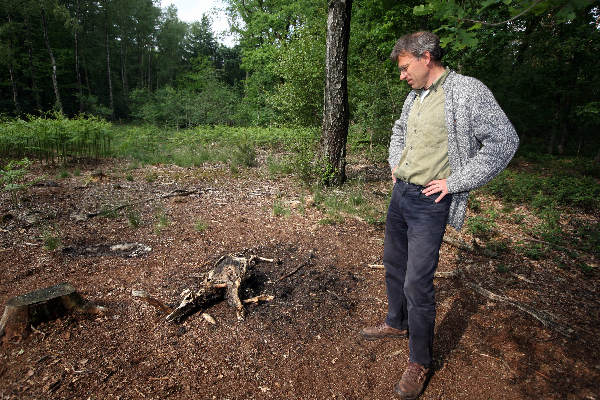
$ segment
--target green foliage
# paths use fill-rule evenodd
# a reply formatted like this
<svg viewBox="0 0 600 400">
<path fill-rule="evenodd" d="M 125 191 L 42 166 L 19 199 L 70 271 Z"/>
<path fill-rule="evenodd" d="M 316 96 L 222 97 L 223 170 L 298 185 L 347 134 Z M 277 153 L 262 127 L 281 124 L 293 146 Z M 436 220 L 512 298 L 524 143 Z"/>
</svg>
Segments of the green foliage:
<svg viewBox="0 0 600 400">
<path fill-rule="evenodd" d="M 469 217 L 467 221 L 466 220 L 466 225 L 468 232 L 475 236 L 485 240 L 489 239 L 496 234 L 496 225 L 493 218 L 486 216 L 479 215 L 477 216 Z"/>
<path fill-rule="evenodd" d="M 310 29 L 306 27 L 302 27 L 293 33 L 291 41 L 277 49 L 278 68 L 276 70 L 281 83 L 277 87 L 275 93 L 267 98 L 267 104 L 275 110 L 275 122 L 283 124 L 294 124 L 308 126 L 318 126 L 322 121 L 325 74 L 323 61 L 325 53 L 325 29 Z"/>
<path fill-rule="evenodd" d="M 54 114 L 48 117 L 36 117 L 30 116 L 27 120 L 19 119 L 5 121 L 0 123 L 0 156 L 9 157 L 29 157 L 50 162 L 60 161 L 64 163 L 71 159 L 78 158 L 100 158 L 110 154 L 112 136 L 111 125 L 107 122 L 99 118 L 91 116 L 80 116 L 70 119 L 60 114 Z"/>
<path fill-rule="evenodd" d="M 145 181 L 149 183 L 151 183 L 157 180 L 158 178 L 158 174 L 155 172 L 148 172 L 145 176 Z"/>
<path fill-rule="evenodd" d="M 503 263 L 499 263 L 496 267 L 496 271 L 500 273 L 505 273 L 509 271 L 511 269 L 507 265 Z"/>
<path fill-rule="evenodd" d="M 569 23 L 576 18 L 578 12 L 590 6 L 594 0 L 554 0 L 550 1 L 528 0 L 519 1 L 509 0 L 482 0 L 467 2 L 461 2 L 441 0 L 434 0 L 427 3 L 415 6 L 413 11 L 416 16 L 431 16 L 442 24 L 437 30 L 442 34 L 442 44 L 445 48 L 450 42 L 456 50 L 461 50 L 474 47 L 478 45 L 480 38 L 477 31 L 487 28 L 506 26 L 513 20 L 529 13 L 536 16 L 545 15 L 551 15 L 554 23 Z"/>
<path fill-rule="evenodd" d="M 154 227 L 155 234 L 159 234 L 166 228 L 170 225 L 170 221 L 164 210 L 160 209 L 157 213 L 157 220 Z"/>
<path fill-rule="evenodd" d="M 133 228 L 138 228 L 141 224 L 141 217 L 138 211 L 134 209 L 128 209 L 126 213 L 126 215 L 129 225 Z"/>
<path fill-rule="evenodd" d="M 475 193 L 471 193 L 469 194 L 468 203 L 468 208 L 474 212 L 477 213 L 481 212 L 481 201 L 476 197 Z"/>
<path fill-rule="evenodd" d="M 194 224 L 194 228 L 196 231 L 200 233 L 204 232 L 208 229 L 209 225 L 204 221 L 200 219 L 197 219 Z"/>
<path fill-rule="evenodd" d="M 2 185 L 2 190 L 9 193 L 14 206 L 18 205 L 20 194 L 24 192 L 37 181 L 37 179 L 29 180 L 25 179 L 32 162 L 29 159 L 25 158 L 19 161 L 13 160 L 7 163 L 0 172 L 0 185 Z"/>
<path fill-rule="evenodd" d="M 55 229 L 45 229 L 42 234 L 42 240 L 44 244 L 44 248 L 49 251 L 53 251 L 59 247 L 61 243 L 61 239 L 55 231 Z"/>
<path fill-rule="evenodd" d="M 549 250 L 547 246 L 541 243 L 529 243 L 529 244 L 518 247 L 517 250 L 520 253 L 524 255 L 524 256 L 533 260 L 539 260 L 546 256 Z"/>
<path fill-rule="evenodd" d="M 139 120 L 144 123 L 174 128 L 188 128 L 201 125 L 220 124 L 229 124 L 235 119 L 236 105 L 239 101 L 238 95 L 233 91 L 215 80 L 210 80 L 203 84 L 202 89 L 191 87 L 174 88 L 167 86 L 152 93 L 143 89 L 133 90 L 130 96 L 132 103 L 132 115 Z M 196 81 L 194 85 L 200 85 Z"/>
<path fill-rule="evenodd" d="M 374 225 L 380 225 L 385 218 L 385 209 L 379 209 L 377 205 L 364 198 L 362 184 L 358 183 L 356 186 L 350 187 L 343 191 L 327 188 L 319 184 L 315 185 L 311 188 L 313 195 L 313 199 L 316 207 L 326 212 L 327 217 L 319 222 L 323 224 L 337 224 L 343 222 L 349 215 Z"/>
<path fill-rule="evenodd" d="M 247 167 L 253 167 L 257 165 L 256 158 L 256 152 L 253 144 L 245 140 L 237 144 L 236 150 L 233 154 L 232 162 L 236 165 Z"/>
<path fill-rule="evenodd" d="M 278 216 L 285 216 L 290 215 L 291 211 L 288 207 L 286 207 L 284 203 L 279 199 L 275 199 L 273 203 L 273 215 Z"/>
<path fill-rule="evenodd" d="M 482 190 L 495 195 L 510 203 L 519 204 L 528 204 L 538 210 L 542 210 L 548 206 L 561 205 L 579 207 L 586 210 L 592 210 L 600 207 L 600 185 L 595 178 L 588 176 L 582 176 L 574 175 L 564 169 L 547 176 L 539 173 L 521 172 L 507 169 L 485 186 Z"/>
</svg>

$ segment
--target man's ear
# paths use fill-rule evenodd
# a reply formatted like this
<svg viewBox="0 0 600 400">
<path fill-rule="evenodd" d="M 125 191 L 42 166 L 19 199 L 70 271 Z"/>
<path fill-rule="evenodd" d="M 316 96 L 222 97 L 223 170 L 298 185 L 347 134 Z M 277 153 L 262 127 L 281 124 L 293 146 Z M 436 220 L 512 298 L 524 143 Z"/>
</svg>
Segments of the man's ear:
<svg viewBox="0 0 600 400">
<path fill-rule="evenodd" d="M 431 55 L 429 51 L 425 51 L 421 56 L 422 60 L 423 58 L 425 62 L 425 65 L 430 65 L 431 61 Z"/>
</svg>

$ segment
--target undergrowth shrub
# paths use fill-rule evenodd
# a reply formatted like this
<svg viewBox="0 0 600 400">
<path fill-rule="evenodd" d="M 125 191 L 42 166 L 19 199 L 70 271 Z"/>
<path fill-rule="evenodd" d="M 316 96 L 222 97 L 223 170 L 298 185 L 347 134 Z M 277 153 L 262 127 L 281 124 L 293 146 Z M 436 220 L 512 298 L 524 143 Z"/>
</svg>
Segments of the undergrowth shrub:
<svg viewBox="0 0 600 400">
<path fill-rule="evenodd" d="M 29 116 L 25 119 L 18 119 L 3 121 L 0 125 L 0 157 L 20 158 L 27 157 L 44 161 L 48 163 L 60 162 L 64 163 L 73 159 L 82 158 L 92 158 L 97 159 L 110 155 L 112 136 L 111 124 L 98 117 L 83 115 L 70 119 L 59 113 L 38 117 Z"/>
</svg>

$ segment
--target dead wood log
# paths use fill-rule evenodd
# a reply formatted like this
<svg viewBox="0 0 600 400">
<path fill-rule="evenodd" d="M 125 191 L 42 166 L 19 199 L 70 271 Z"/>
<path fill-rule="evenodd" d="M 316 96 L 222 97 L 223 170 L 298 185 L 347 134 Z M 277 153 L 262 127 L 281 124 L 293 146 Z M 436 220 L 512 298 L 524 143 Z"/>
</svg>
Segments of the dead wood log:
<svg viewBox="0 0 600 400">
<path fill-rule="evenodd" d="M 0 321 L 0 338 L 4 337 L 4 340 L 9 340 L 26 337 L 32 326 L 44 322 L 56 319 L 74 311 L 94 314 L 103 312 L 105 308 L 97 306 L 90 302 L 83 299 L 73 286 L 68 283 L 63 283 L 13 297 L 7 301 L 3 315 Z"/>
</svg>

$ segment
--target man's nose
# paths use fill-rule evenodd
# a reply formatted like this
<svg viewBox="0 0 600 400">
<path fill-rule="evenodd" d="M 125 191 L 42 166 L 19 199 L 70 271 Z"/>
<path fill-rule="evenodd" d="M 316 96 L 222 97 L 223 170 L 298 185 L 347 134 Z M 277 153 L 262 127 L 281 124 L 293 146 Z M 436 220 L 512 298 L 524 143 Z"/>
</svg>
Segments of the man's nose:
<svg viewBox="0 0 600 400">
<path fill-rule="evenodd" d="M 400 71 L 400 78 L 401 80 L 405 80 L 406 78 L 406 71 Z"/>
</svg>

